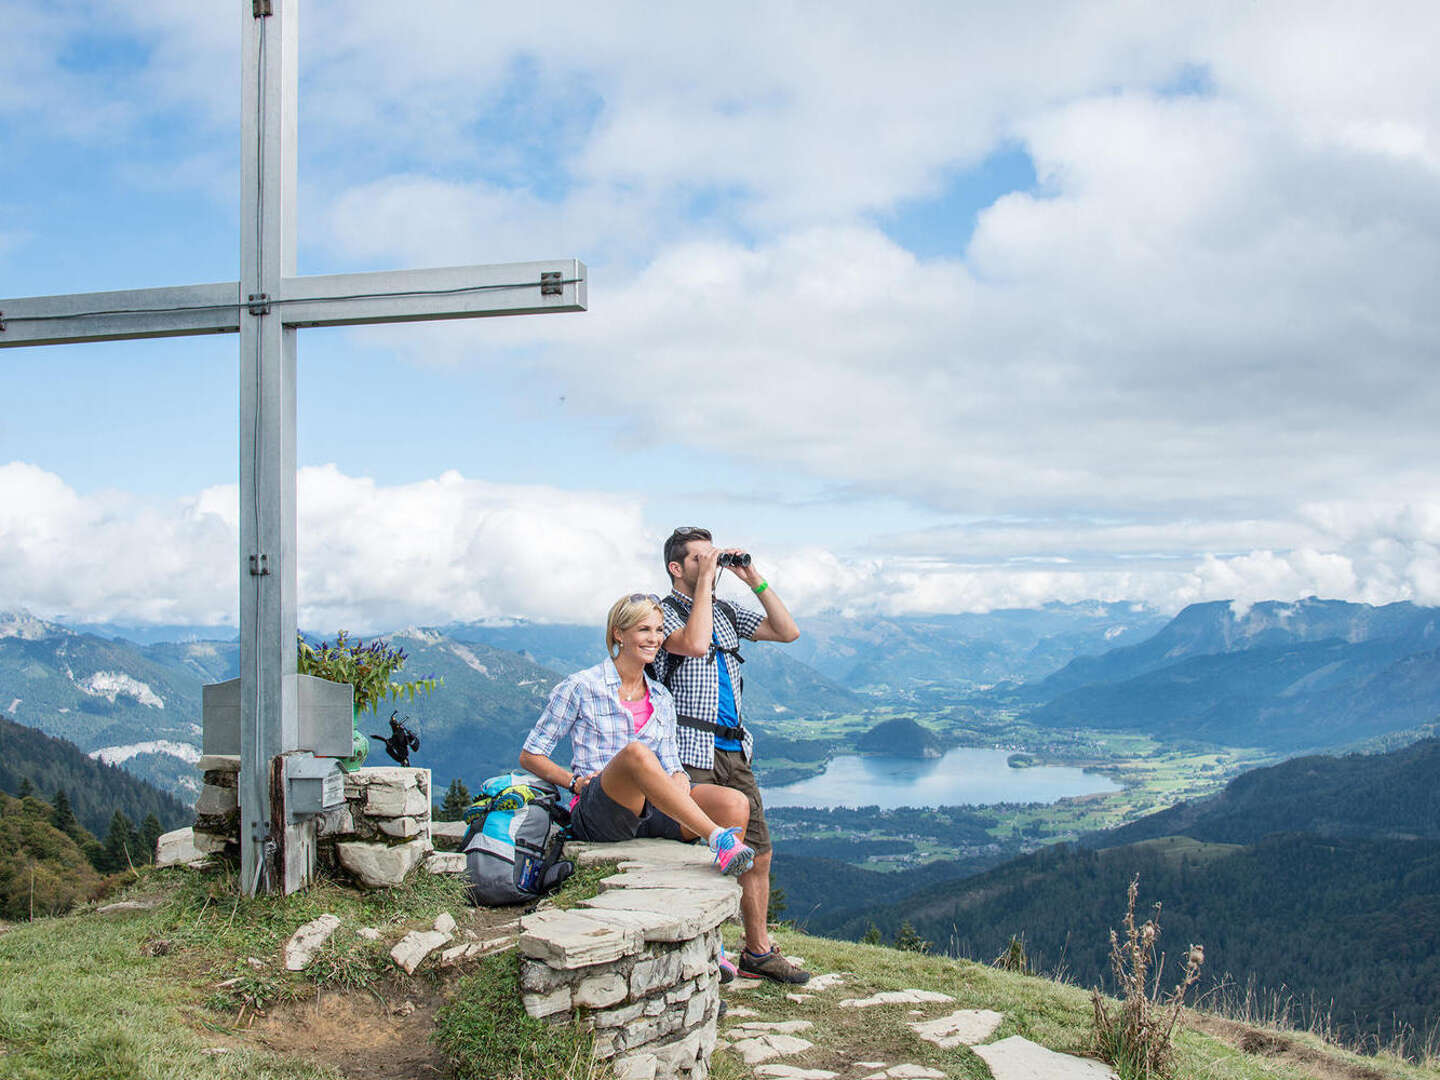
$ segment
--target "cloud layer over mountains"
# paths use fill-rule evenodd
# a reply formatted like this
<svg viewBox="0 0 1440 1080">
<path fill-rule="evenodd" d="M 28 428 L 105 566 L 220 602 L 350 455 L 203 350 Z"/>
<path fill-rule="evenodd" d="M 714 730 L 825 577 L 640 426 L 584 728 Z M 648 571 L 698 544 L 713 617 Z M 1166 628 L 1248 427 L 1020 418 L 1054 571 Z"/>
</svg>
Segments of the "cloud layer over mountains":
<svg viewBox="0 0 1440 1080">
<path fill-rule="evenodd" d="M 1401 599 L 1440 603 L 1440 565 L 1434 508 L 1376 504 L 1361 518 L 1351 507 L 1309 506 L 1306 523 L 1251 522 L 1245 535 L 1290 549 L 1260 548 L 1227 558 L 1198 553 L 1218 528 L 1199 523 L 1144 528 L 981 522 L 968 528 L 887 538 L 892 555 L 846 556 L 818 544 L 756 552 L 797 611 L 907 614 L 1038 606 L 1050 601 L 1136 600 L 1166 611 L 1204 599 L 1292 599 L 1314 594 L 1380 603 Z M 386 487 L 328 466 L 301 470 L 299 486 L 301 623 L 314 628 L 371 630 L 462 620 L 523 617 L 547 621 L 597 623 L 615 596 L 635 588 L 663 590 L 658 537 L 645 526 L 640 498 L 470 480 L 453 471 L 415 484 Z M 237 490 L 223 485 L 173 503 L 159 503 L 111 493 L 84 497 L 33 465 L 10 464 L 0 474 L 0 597 L 39 614 L 81 620 L 233 625 L 238 571 Z M 1185 549 L 1187 528 L 1195 531 L 1188 556 L 1155 556 L 1158 548 Z M 1064 541 L 1087 552 L 1069 557 L 1043 555 Z"/>
</svg>

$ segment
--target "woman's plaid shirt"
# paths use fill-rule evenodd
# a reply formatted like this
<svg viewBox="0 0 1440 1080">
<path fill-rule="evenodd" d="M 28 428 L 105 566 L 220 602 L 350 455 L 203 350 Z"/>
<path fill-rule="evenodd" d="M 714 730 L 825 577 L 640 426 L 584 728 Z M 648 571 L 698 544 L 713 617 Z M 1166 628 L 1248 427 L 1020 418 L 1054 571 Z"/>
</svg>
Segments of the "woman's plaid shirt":
<svg viewBox="0 0 1440 1080">
<path fill-rule="evenodd" d="M 713 723 L 718 716 L 719 680 L 716 662 L 726 662 L 735 699 L 737 714 L 743 720 L 740 664 L 730 655 L 717 653 L 713 647 L 705 657 L 684 657 L 671 654 L 662 648 L 654 661 L 655 671 L 664 679 L 674 697 L 675 710 L 681 715 Z M 732 605 L 736 616 L 736 626 L 718 609 L 713 614 L 714 635 L 724 649 L 737 649 L 741 638 L 752 640 L 765 615 L 737 604 Z M 688 766 L 705 769 L 713 768 L 714 736 L 711 732 L 680 726 L 677 734 L 680 759 Z M 661 604 L 666 638 L 686 625 L 692 605 L 691 598 L 673 588 L 666 603 Z M 753 740 L 748 730 L 741 744 L 747 762 L 753 755 Z M 676 603 L 684 614 L 676 613 Z"/>
<path fill-rule="evenodd" d="M 640 741 L 653 749 L 666 773 L 680 772 L 682 768 L 676 745 L 675 702 L 665 686 L 646 675 L 653 715 L 637 735 L 633 730 L 633 715 L 622 705 L 619 693 L 621 678 L 612 660 L 608 659 L 596 666 L 570 675 L 555 686 L 546 707 L 526 739 L 522 749 L 548 758 L 565 735 L 572 736 L 572 771 L 577 777 L 599 772 L 628 742 Z"/>
</svg>

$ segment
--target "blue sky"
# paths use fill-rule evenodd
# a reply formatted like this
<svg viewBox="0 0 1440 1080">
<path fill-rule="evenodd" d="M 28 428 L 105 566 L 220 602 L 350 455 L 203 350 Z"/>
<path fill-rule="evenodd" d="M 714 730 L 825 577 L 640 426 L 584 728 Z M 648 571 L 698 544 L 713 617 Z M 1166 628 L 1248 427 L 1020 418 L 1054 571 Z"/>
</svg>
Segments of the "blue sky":
<svg viewBox="0 0 1440 1080">
<path fill-rule="evenodd" d="M 1389 5 L 1379 14 L 1280 6 L 914 5 L 883 17 L 868 5 L 779 5 L 719 12 L 566 6 L 562 20 L 438 1 L 400 22 L 387 4 L 315 0 L 301 12 L 300 271 L 305 273 L 577 256 L 591 267 L 591 311 L 580 315 L 301 334 L 302 604 L 309 623 L 367 626 L 515 615 L 591 622 L 611 594 L 656 583 L 655 544 L 676 523 L 703 523 L 755 552 L 800 611 L 959 611 L 1104 597 L 1173 609 L 1197 599 L 1327 597 L 1440 602 L 1440 507 L 1434 449 L 1436 317 L 1429 287 L 1440 264 L 1440 82 L 1427 59 L 1438 19 L 1426 5 Z M 8 27 L 0 89 L 0 297 L 234 279 L 238 244 L 238 5 L 0 2 Z M 77 618 L 201 622 L 234 618 L 235 341 L 199 339 L 0 351 L 0 605 Z"/>
</svg>

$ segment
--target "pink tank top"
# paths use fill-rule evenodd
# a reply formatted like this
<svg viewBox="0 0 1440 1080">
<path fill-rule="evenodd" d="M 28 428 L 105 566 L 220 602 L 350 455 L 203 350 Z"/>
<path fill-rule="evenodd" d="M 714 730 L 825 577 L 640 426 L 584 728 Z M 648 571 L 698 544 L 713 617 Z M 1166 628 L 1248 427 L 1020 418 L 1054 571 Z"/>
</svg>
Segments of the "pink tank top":
<svg viewBox="0 0 1440 1080">
<path fill-rule="evenodd" d="M 644 699 L 634 701 L 622 701 L 622 703 L 631 714 L 633 719 L 633 729 L 636 734 L 641 731 L 654 714 L 654 707 L 650 700 L 649 693 L 647 685 Z"/>
</svg>

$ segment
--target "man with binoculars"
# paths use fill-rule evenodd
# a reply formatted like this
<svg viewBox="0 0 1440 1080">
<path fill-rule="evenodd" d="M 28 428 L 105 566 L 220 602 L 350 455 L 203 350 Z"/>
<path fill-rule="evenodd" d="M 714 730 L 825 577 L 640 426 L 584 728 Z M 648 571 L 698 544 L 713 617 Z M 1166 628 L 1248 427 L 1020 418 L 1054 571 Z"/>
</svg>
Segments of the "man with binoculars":
<svg viewBox="0 0 1440 1080">
<path fill-rule="evenodd" d="M 739 640 L 793 642 L 800 632 L 789 611 L 743 551 L 716 548 L 708 529 L 678 527 L 664 544 L 664 559 L 673 589 L 661 602 L 666 639 L 654 662 L 655 676 L 671 690 L 677 710 L 679 756 L 692 781 L 731 787 L 747 795 L 751 810 L 743 841 L 756 851 L 753 867 L 738 878 L 742 888 L 741 910 L 746 940 L 738 965 L 741 976 L 804 984 L 810 975 L 785 959 L 773 945 L 767 931 L 771 845 L 759 788 L 750 764 L 753 742 L 742 723 L 743 679 L 740 674 Z M 749 587 L 763 607 L 763 614 L 716 598 L 713 592 L 721 569 L 728 569 Z"/>
</svg>

